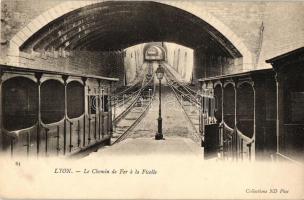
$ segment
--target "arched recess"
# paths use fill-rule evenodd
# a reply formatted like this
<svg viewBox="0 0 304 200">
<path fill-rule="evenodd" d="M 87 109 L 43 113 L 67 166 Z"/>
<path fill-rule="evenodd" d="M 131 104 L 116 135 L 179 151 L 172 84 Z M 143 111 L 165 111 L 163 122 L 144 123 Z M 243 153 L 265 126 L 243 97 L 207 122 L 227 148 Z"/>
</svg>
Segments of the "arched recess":
<svg viewBox="0 0 304 200">
<path fill-rule="evenodd" d="M 43 123 L 48 124 L 49 124 L 61 121 L 64 117 L 65 110 L 64 105 L 64 98 L 65 94 L 64 89 L 64 85 L 59 81 L 51 79 L 46 81 L 41 84 L 41 119 Z"/>
<path fill-rule="evenodd" d="M 3 103 L 2 107 L 3 125 L 4 129 L 11 131 L 19 130 L 31 127 L 37 122 L 38 116 L 38 87 L 37 83 L 27 78 L 23 77 L 15 77 L 5 81 L 2 86 L 2 97 Z"/>
<path fill-rule="evenodd" d="M 166 52 L 164 48 L 157 46 L 151 46 L 145 50 L 144 51 L 144 56 L 145 60 L 165 60 L 166 58 Z"/>
<path fill-rule="evenodd" d="M 156 48 L 159 53 L 160 51 L 163 56 L 163 59 L 166 60 L 167 60 L 167 51 L 165 46 L 166 45 L 162 46 L 157 43 L 149 43 L 145 45 L 143 49 L 144 56 L 145 58 L 146 54 L 150 48 Z"/>
<path fill-rule="evenodd" d="M 224 97 L 223 101 L 224 105 L 223 107 L 224 117 L 224 121 L 230 128 L 234 128 L 235 124 L 235 91 L 234 84 L 230 83 L 229 83 L 224 86 Z"/>
<path fill-rule="evenodd" d="M 242 55 L 243 65 L 251 65 L 253 60 L 251 52 L 247 48 L 243 41 L 228 27 L 201 7 L 202 6 L 193 6 L 191 2 L 181 1 L 168 1 L 160 1 L 146 2 L 160 7 L 165 6 L 186 12 L 202 20 L 206 25 L 211 27 L 210 29 L 206 30 L 207 34 L 215 40 L 228 52 L 233 53 L 235 48 Z M 19 56 L 20 47 L 21 47 L 33 36 L 44 27 L 53 22 L 59 18 L 77 10 L 78 9 L 88 8 L 100 4 L 108 3 L 115 1 L 99 0 L 92 0 L 90 1 L 69 1 L 62 3 L 55 7 L 48 10 L 36 18 L 23 29 L 16 34 L 12 39 L 10 45 L 10 50 L 9 55 L 15 56 Z M 63 41 L 62 45 L 68 46 L 78 37 L 74 37 L 69 41 L 64 39 L 61 35 L 60 41 Z M 101 36 L 101 34 L 95 34 L 92 41 L 89 41 L 90 38 L 86 38 L 84 41 L 94 43 L 94 39 Z M 133 42 L 140 43 L 149 41 L 137 41 L 136 34 L 129 34 L 130 37 L 135 38 Z M 85 25 L 79 22 L 79 26 L 76 22 L 74 27 L 81 29 Z M 107 34 L 114 27 L 108 25 L 107 30 L 103 33 Z M 82 30 L 82 33 L 86 34 L 90 34 L 92 30 Z M 124 35 L 128 33 L 122 33 L 119 38 L 123 38 Z M 134 3 L 143 3 L 141 2 L 131 2 Z M 183 41 L 186 38 L 182 38 Z M 105 41 L 111 41 L 110 39 Z"/>
<path fill-rule="evenodd" d="M 67 114 L 70 119 L 80 117 L 84 112 L 84 87 L 80 82 L 76 81 L 72 81 L 67 84 Z"/>
<path fill-rule="evenodd" d="M 240 131 L 245 135 L 250 138 L 252 138 L 254 134 L 254 92 L 253 88 L 251 84 L 247 82 L 243 82 L 245 83 L 240 84 L 237 89 L 237 126 Z"/>
</svg>

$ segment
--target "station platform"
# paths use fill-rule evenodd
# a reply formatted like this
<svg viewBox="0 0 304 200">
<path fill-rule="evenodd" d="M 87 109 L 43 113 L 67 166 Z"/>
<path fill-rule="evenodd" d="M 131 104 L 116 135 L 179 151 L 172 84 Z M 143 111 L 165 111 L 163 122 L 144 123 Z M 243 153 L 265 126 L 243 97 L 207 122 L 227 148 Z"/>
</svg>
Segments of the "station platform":
<svg viewBox="0 0 304 200">
<path fill-rule="evenodd" d="M 154 137 L 138 138 L 129 138 L 119 143 L 112 146 L 108 146 L 101 149 L 97 152 L 92 153 L 87 157 L 91 158 L 100 157 L 109 155 L 124 156 L 150 156 L 148 155 L 157 156 L 162 155 L 166 156 L 171 155 L 175 155 L 195 157 L 201 157 L 203 160 L 203 152 L 201 148 L 194 142 L 190 138 L 176 137 L 171 136 L 166 138 L 163 140 L 155 140 Z"/>
</svg>

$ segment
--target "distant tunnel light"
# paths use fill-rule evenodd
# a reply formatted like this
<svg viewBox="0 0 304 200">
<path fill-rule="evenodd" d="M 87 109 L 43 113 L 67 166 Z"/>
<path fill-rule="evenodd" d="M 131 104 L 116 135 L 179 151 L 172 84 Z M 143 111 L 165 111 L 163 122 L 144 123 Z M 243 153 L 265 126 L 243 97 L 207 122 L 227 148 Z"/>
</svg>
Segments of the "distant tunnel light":
<svg viewBox="0 0 304 200">
<path fill-rule="evenodd" d="M 156 46 L 152 46 L 147 49 L 145 53 L 144 51 L 145 60 L 148 61 L 161 61 L 165 60 L 165 50 L 161 48 L 163 47 L 158 46 L 154 45 Z"/>
</svg>

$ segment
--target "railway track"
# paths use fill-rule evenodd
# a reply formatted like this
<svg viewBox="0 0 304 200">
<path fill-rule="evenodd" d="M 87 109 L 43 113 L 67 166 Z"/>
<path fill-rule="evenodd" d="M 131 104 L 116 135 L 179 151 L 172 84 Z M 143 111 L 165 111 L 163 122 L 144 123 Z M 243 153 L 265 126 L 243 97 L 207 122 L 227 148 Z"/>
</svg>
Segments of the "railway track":
<svg viewBox="0 0 304 200">
<path fill-rule="evenodd" d="M 195 131 L 193 135 L 193 139 L 197 142 L 201 142 L 202 136 L 201 137 L 200 117 L 201 105 L 199 100 L 196 94 L 198 94 L 197 93 L 184 85 L 178 82 L 169 70 L 165 68 L 165 76 L 167 83 L 174 93 L 177 99 L 181 106 L 186 117 L 192 126 Z"/>
<path fill-rule="evenodd" d="M 168 65 L 164 65 L 165 72 L 166 76 L 170 79 L 171 82 L 173 87 L 177 89 L 179 93 L 177 94 L 185 96 L 185 98 L 189 99 L 199 105 L 202 103 L 199 100 L 200 93 L 197 91 L 193 89 L 186 83 L 180 81 L 179 82 L 175 76 L 167 66 Z"/>
<path fill-rule="evenodd" d="M 146 75 L 147 75 L 147 70 L 143 70 L 140 74 L 143 76 L 138 75 L 138 77 L 143 77 L 141 78 L 136 78 L 139 79 L 135 83 L 121 91 L 112 96 L 111 100 L 111 104 L 113 108 L 113 122 L 117 121 L 123 116 L 125 111 L 130 107 L 138 95 L 144 87 L 150 83 L 151 77 L 149 79 Z"/>
<path fill-rule="evenodd" d="M 115 118 L 113 122 L 114 128 L 112 136 L 111 143 L 112 145 L 117 143 L 127 138 L 131 130 L 140 122 L 147 112 L 154 97 L 155 86 L 153 82 L 153 78 L 149 80 L 145 80 L 142 87 L 135 95 L 132 99 L 128 101 L 128 103 L 127 107 L 120 115 Z M 152 84 L 153 84 L 152 95 L 147 98 L 146 94 L 148 89 L 150 89 Z"/>
</svg>

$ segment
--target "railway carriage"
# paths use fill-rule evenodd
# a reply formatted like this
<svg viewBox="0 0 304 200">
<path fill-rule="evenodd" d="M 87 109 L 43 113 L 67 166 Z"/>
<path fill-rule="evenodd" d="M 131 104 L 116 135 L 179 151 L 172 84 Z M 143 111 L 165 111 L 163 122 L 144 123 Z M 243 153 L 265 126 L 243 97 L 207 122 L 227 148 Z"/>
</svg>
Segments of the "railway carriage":
<svg viewBox="0 0 304 200">
<path fill-rule="evenodd" d="M 39 70 L 17 68 L 5 65 L 0 65 L 1 75 L 1 124 L 2 134 L 1 141 L 2 153 L 6 154 L 24 156 L 36 156 L 70 155 L 100 143 L 109 143 L 111 134 L 111 106 L 107 101 L 111 94 L 110 87 L 113 82 L 118 81 L 117 79 L 87 76 Z"/>
<path fill-rule="evenodd" d="M 276 158 L 286 160 L 291 160 L 295 162 L 302 162 L 304 158 L 304 114 L 303 110 L 304 106 L 304 65 L 303 67 L 304 47 L 266 61 L 273 65 L 273 69 L 265 69 L 236 74 L 205 78 L 200 80 L 203 93 L 203 97 L 201 122 L 203 127 L 202 132 L 205 139 L 205 157 L 220 157 L 224 159 L 247 160 L 257 159 L 258 160 L 272 160 Z M 215 120 L 211 119 L 215 116 Z"/>
</svg>

